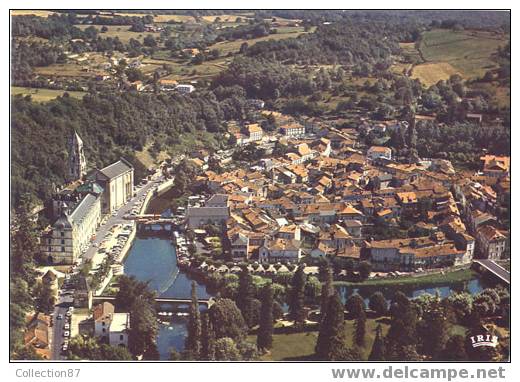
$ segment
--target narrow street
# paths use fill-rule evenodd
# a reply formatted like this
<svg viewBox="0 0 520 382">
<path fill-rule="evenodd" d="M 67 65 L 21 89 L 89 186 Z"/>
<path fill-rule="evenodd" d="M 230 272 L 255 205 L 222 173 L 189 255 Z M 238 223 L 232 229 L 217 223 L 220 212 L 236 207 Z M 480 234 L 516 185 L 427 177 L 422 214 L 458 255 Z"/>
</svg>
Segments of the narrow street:
<svg viewBox="0 0 520 382">
<path fill-rule="evenodd" d="M 64 326 L 67 321 L 66 318 L 67 306 L 68 304 L 64 301 L 61 295 L 57 305 L 56 304 L 53 316 L 54 318 L 54 322 L 52 330 L 51 351 L 52 349 L 51 357 L 55 360 L 59 360 L 63 359 L 61 352 L 64 339 L 63 335 L 64 331 Z M 62 319 L 58 319 L 58 315 L 62 315 L 64 317 Z"/>
</svg>

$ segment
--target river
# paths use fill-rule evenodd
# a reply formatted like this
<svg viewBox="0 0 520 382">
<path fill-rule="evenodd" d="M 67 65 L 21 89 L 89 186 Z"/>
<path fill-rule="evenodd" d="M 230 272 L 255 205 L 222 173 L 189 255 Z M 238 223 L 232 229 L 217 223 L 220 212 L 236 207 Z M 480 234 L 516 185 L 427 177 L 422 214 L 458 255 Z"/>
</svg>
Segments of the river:
<svg viewBox="0 0 520 382">
<path fill-rule="evenodd" d="M 191 286 L 192 280 L 183 272 L 178 269 L 175 253 L 175 249 L 170 240 L 164 237 L 145 237 L 137 235 L 125 261 L 125 274 L 134 276 L 139 280 L 149 282 L 150 288 L 157 291 L 160 296 L 166 297 L 191 298 Z M 182 351 L 184 344 L 184 338 L 186 334 L 186 317 L 173 316 L 166 318 L 161 318 L 164 322 L 159 325 L 159 331 L 157 343 L 161 359 L 168 359 L 171 347 Z M 197 294 L 199 298 L 211 298 L 204 285 L 196 283 L 197 287 Z"/>
<path fill-rule="evenodd" d="M 151 288 L 158 291 L 159 295 L 166 297 L 190 298 L 192 279 L 186 274 L 178 269 L 175 253 L 175 249 L 168 237 L 140 236 L 138 233 L 125 261 L 125 274 L 134 276 L 141 281 L 148 281 Z M 169 359 L 170 349 L 182 350 L 184 346 L 184 339 L 186 335 L 186 317 L 172 316 L 167 318 L 160 318 L 165 321 L 160 324 L 157 342 L 161 359 Z M 439 293 L 441 297 L 445 297 L 454 292 L 466 290 L 474 294 L 479 292 L 487 286 L 480 279 L 476 278 L 468 282 L 436 286 L 430 288 L 422 286 L 398 287 L 401 291 L 411 298 L 426 293 L 434 294 Z M 353 293 L 359 293 L 367 303 L 370 295 L 375 291 L 381 291 L 389 300 L 396 287 L 368 287 L 356 288 L 341 286 L 337 287 L 344 302 Z M 196 283 L 198 298 L 209 298 L 211 295 L 202 284 Z"/>
</svg>

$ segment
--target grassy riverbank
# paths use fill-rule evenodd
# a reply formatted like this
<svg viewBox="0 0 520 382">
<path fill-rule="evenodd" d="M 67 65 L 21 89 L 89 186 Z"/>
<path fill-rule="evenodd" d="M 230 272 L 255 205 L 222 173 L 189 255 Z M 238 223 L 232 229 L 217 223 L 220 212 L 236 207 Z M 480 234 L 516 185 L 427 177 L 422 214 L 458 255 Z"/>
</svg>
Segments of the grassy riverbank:
<svg viewBox="0 0 520 382">
<path fill-rule="evenodd" d="M 356 282 L 338 281 L 334 282 L 335 285 L 360 287 L 365 286 L 398 286 L 425 285 L 432 286 L 452 283 L 453 282 L 464 282 L 472 280 L 477 276 L 476 272 L 468 268 L 469 269 L 463 269 L 446 272 L 444 274 L 440 273 L 423 275 L 424 276 L 406 276 L 395 278 L 370 279 L 363 282 Z"/>
</svg>

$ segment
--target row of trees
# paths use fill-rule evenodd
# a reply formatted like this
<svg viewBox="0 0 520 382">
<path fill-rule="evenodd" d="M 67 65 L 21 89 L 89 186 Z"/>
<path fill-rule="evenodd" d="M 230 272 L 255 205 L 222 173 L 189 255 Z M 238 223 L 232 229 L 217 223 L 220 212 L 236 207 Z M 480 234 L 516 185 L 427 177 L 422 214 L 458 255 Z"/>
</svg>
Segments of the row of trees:
<svg viewBox="0 0 520 382">
<path fill-rule="evenodd" d="M 369 297 L 368 310 L 363 298 L 357 294 L 350 296 L 344 305 L 333 284 L 333 271 L 331 265 L 325 264 L 320 268 L 321 285 L 319 289 L 320 307 L 319 333 L 315 348 L 315 360 L 362 360 L 367 346 L 367 316 L 378 319 L 379 324 L 375 327 L 375 336 L 368 359 L 393 361 L 414 360 L 495 360 L 507 354 L 508 349 L 500 346 L 494 351 L 474 350 L 465 338 L 476 333 L 482 334 L 483 323 L 490 319 L 499 324 L 507 327 L 510 307 L 509 293 L 503 288 L 487 289 L 476 295 L 463 292 L 451 295 L 446 298 L 426 294 L 412 300 L 397 291 L 390 303 L 381 292 L 375 292 Z M 219 297 L 208 311 L 200 313 L 194 284 L 192 288 L 192 301 L 184 353 L 174 355 L 174 359 L 232 360 L 251 359 L 270 350 L 273 345 L 274 322 L 281 317 L 276 311 L 276 293 L 272 283 L 266 283 L 255 293 L 252 277 L 245 268 L 239 277 L 239 289 L 234 301 Z M 294 322 L 291 330 L 295 332 L 304 330 L 307 326 L 308 305 L 305 298 L 308 278 L 300 266 L 292 276 L 287 297 L 289 309 L 288 318 Z M 454 324 L 467 328 L 467 337 L 452 332 Z M 256 348 L 245 340 L 245 336 L 252 332 L 257 334 Z M 353 332 L 348 334 L 346 318 L 354 321 Z M 382 327 L 384 322 L 389 322 L 388 329 Z"/>
</svg>

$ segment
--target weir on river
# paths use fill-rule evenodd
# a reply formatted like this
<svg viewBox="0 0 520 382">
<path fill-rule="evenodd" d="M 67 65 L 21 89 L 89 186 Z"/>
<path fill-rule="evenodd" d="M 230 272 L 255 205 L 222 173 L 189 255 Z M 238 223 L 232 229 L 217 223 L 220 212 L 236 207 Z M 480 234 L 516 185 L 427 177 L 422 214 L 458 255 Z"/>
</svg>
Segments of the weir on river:
<svg viewBox="0 0 520 382">
<path fill-rule="evenodd" d="M 168 290 L 174 284 L 178 277 L 180 273 L 180 271 L 181 270 L 177 269 L 172 276 L 172 278 L 158 288 L 159 295 L 160 294 L 162 294 Z"/>
</svg>

